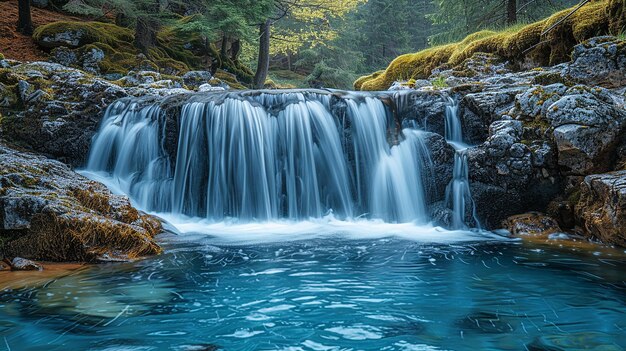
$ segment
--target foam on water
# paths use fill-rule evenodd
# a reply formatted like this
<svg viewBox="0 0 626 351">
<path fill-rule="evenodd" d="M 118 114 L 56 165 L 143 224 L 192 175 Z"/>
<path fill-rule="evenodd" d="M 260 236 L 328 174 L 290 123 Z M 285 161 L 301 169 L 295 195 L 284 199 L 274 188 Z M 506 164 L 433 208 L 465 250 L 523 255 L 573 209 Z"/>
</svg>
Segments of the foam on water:
<svg viewBox="0 0 626 351">
<path fill-rule="evenodd" d="M 192 218 L 177 215 L 155 213 L 167 221 L 178 233 L 185 234 L 174 238 L 178 241 L 183 240 L 198 241 L 210 236 L 211 242 L 222 244 L 241 244 L 283 242 L 327 238 L 360 239 L 378 239 L 388 237 L 396 237 L 416 242 L 444 244 L 448 243 L 493 240 L 510 240 L 489 232 L 464 230 L 449 230 L 441 227 L 412 223 L 387 223 L 381 220 L 360 219 L 347 221 L 338 219 L 330 215 L 319 218 L 298 221 L 288 220 L 278 220 L 259 222 L 250 222 L 238 223 L 237 220 L 214 222 L 206 219 Z"/>
</svg>

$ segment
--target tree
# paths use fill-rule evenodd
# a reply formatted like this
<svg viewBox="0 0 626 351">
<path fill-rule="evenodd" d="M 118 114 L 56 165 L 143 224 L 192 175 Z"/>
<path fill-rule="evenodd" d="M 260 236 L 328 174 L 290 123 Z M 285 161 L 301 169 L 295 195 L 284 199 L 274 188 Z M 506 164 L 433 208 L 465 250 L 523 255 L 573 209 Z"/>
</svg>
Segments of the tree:
<svg viewBox="0 0 626 351">
<path fill-rule="evenodd" d="M 259 24 L 259 36 L 258 65 L 254 81 L 254 88 L 262 88 L 267 77 L 270 54 L 281 53 L 288 54 L 296 51 L 305 45 L 312 47 L 322 45 L 336 37 L 336 32 L 330 25 L 331 19 L 344 17 L 351 10 L 365 0 L 272 0 L 270 3 L 271 7 L 265 20 Z M 281 19 L 283 23 L 272 32 L 272 27 Z"/>
<path fill-rule="evenodd" d="M 23 34 L 28 35 L 32 35 L 33 31 L 33 28 L 31 16 L 30 0 L 18 0 L 18 16 L 17 31 Z"/>
<path fill-rule="evenodd" d="M 84 15 L 98 17 L 104 17 L 110 13 L 114 13 L 117 20 L 123 20 L 135 25 L 135 46 L 147 55 L 149 49 L 153 47 L 157 44 L 157 33 L 163 22 L 173 15 L 168 6 L 179 4 L 178 2 L 171 2 L 156 0 L 137 0 L 133 1 L 127 0 L 71 0 L 62 8 L 69 12 Z"/>
<path fill-rule="evenodd" d="M 507 0 L 507 24 L 512 25 L 510 24 L 515 24 L 517 21 L 517 0 Z"/>
</svg>

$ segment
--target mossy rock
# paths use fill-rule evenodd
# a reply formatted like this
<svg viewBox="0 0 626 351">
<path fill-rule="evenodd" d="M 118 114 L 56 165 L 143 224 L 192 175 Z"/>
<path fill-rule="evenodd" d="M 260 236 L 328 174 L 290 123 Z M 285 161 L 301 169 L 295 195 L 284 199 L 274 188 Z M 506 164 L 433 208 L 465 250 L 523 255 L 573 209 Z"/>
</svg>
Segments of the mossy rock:
<svg viewBox="0 0 626 351">
<path fill-rule="evenodd" d="M 0 54 L 0 60 L 4 60 L 5 58 L 5 57 L 1 52 Z"/>
<path fill-rule="evenodd" d="M 354 82 L 355 89 L 364 90 L 386 90 L 395 81 L 405 81 L 411 79 L 424 79 L 429 77 L 433 69 L 443 64 L 457 66 L 478 52 L 497 55 L 520 64 L 530 62 L 538 66 L 559 64 L 570 60 L 571 51 L 576 44 L 595 36 L 623 32 L 626 28 L 626 12 L 624 8 L 626 0 L 595 0 L 585 5 L 568 18 L 561 22 L 543 37 L 542 33 L 560 21 L 573 10 L 569 9 L 558 12 L 546 19 L 517 28 L 506 29 L 500 32 L 488 31 L 481 31 L 470 35 L 460 42 L 427 49 L 417 53 L 403 55 L 397 58 L 380 74 L 361 77 Z"/>
<path fill-rule="evenodd" d="M 33 37 L 40 46 L 44 48 L 50 49 L 61 46 L 76 48 L 85 45 L 95 43 L 102 43 L 118 47 L 123 43 L 131 44 L 134 40 L 134 36 L 132 30 L 114 25 L 114 24 L 99 22 L 82 22 L 60 21 L 51 23 L 38 27 L 34 32 Z"/>
</svg>

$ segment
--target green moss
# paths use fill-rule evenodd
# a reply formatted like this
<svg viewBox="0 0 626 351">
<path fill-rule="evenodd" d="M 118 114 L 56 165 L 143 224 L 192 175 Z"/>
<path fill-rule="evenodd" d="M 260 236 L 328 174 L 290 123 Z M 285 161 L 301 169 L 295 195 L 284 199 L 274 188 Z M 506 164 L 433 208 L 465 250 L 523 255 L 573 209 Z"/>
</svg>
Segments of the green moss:
<svg viewBox="0 0 626 351">
<path fill-rule="evenodd" d="M 447 88 L 448 86 L 448 84 L 446 82 L 446 78 L 443 76 L 439 76 L 431 80 L 432 85 L 436 88 L 439 89 Z"/>
<path fill-rule="evenodd" d="M 0 60 L 4 60 L 5 58 L 5 57 L 1 52 L 0 54 Z"/>
<path fill-rule="evenodd" d="M 40 26 L 34 32 L 33 37 L 40 45 L 44 46 L 49 45 L 41 40 L 47 36 L 54 36 L 69 31 L 81 33 L 78 46 L 95 43 L 102 43 L 114 46 L 119 46 L 123 43 L 132 43 L 134 39 L 132 30 L 114 25 L 114 24 L 99 22 L 82 22 L 61 21 L 50 23 L 46 25 Z"/>
<path fill-rule="evenodd" d="M 354 84 L 356 90 L 385 90 L 395 81 L 428 78 L 434 68 L 445 64 L 453 67 L 459 65 L 476 53 L 484 53 L 495 54 L 510 61 L 521 63 L 530 61 L 537 65 L 553 65 L 568 61 L 573 46 L 591 37 L 604 34 L 622 32 L 626 26 L 626 12 L 624 8 L 626 0 L 596 0 L 587 4 L 542 37 L 541 33 L 546 30 L 569 14 L 571 9 L 560 11 L 546 19 L 526 25 L 509 28 L 499 31 L 481 31 L 470 35 L 460 42 L 427 49 L 417 53 L 403 55 L 397 58 L 381 74 L 361 77 Z"/>
<path fill-rule="evenodd" d="M 86 52 L 94 48 L 102 50 L 105 54 L 104 60 L 99 63 L 101 73 L 106 74 L 114 73 L 125 74 L 131 70 L 152 70 L 171 75 L 180 75 L 192 69 L 207 69 L 206 62 L 212 62 L 213 68 L 218 68 L 236 75 L 234 84 L 244 87 L 241 83 L 250 84 L 253 79 L 253 72 L 239 61 L 226 57 L 222 57 L 213 44 L 206 46 L 206 39 L 202 35 L 195 31 L 184 30 L 184 24 L 195 18 L 183 17 L 171 25 L 164 26 L 157 34 L 157 46 L 150 49 L 146 56 L 142 55 L 134 45 L 134 35 L 131 29 L 120 27 L 110 23 L 96 22 L 73 22 L 69 21 L 55 22 L 38 27 L 33 36 L 40 46 L 49 49 L 62 44 L 43 41 L 44 37 L 48 36 L 53 37 L 58 34 L 70 31 L 77 33 L 80 39 L 74 51 L 79 57 Z"/>
<path fill-rule="evenodd" d="M 234 74 L 227 72 L 223 70 L 219 70 L 215 73 L 214 77 L 218 79 L 227 83 L 231 88 L 238 89 L 246 89 L 246 87 L 239 82 Z"/>
</svg>

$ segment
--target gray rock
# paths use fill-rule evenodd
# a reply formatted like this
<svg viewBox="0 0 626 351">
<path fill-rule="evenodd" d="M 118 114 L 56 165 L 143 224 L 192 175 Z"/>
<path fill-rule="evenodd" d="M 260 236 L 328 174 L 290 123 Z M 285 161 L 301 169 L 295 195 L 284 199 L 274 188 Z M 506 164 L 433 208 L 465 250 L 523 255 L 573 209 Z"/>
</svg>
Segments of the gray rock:
<svg viewBox="0 0 626 351">
<path fill-rule="evenodd" d="M 35 262 L 32 261 L 24 258 L 19 257 L 15 257 L 11 262 L 11 268 L 12 270 L 21 271 L 42 271 L 43 267 Z"/>
<path fill-rule="evenodd" d="M 607 87 L 617 87 L 626 85 L 626 42 L 621 41 L 614 37 L 597 37 L 575 46 L 572 56 L 572 61 L 564 72 L 568 78 L 580 83 L 590 85 L 599 85 Z"/>
<path fill-rule="evenodd" d="M 62 46 L 63 47 L 58 47 L 52 50 L 52 55 L 51 59 L 55 62 L 65 66 L 74 66 L 78 63 L 78 58 L 76 52 L 66 47 Z"/>
<path fill-rule="evenodd" d="M 99 65 L 101 61 L 103 61 L 105 57 L 105 52 L 98 48 L 92 48 L 84 53 L 80 58 L 81 63 L 83 70 L 89 73 L 96 74 L 100 74 L 100 69 Z"/>
<path fill-rule="evenodd" d="M 33 88 L 27 81 L 21 80 L 18 83 L 18 89 L 19 95 L 23 103 L 27 103 L 28 102 L 28 98 L 33 91 Z"/>
<path fill-rule="evenodd" d="M 80 29 L 75 30 L 71 29 L 66 30 L 66 31 L 42 36 L 37 43 L 42 47 L 51 49 L 57 47 L 64 46 L 72 48 L 77 48 L 81 46 L 87 34 L 84 30 Z"/>
<path fill-rule="evenodd" d="M 198 87 L 198 92 L 211 92 L 223 91 L 227 90 L 222 87 L 218 86 L 216 86 L 214 87 L 207 83 L 208 84 L 202 84 L 202 85 Z"/>
<path fill-rule="evenodd" d="M 535 86 L 516 96 L 516 105 L 519 115 L 527 119 L 533 119 L 539 116 L 545 115 L 547 109 L 551 104 L 555 102 L 566 92 L 567 88 L 564 84 L 554 84 L 553 85 L 543 86 Z"/>
<path fill-rule="evenodd" d="M 601 90 L 597 91 L 588 90 L 565 96 L 561 98 L 550 106 L 546 114 L 547 119 L 554 129 L 553 134 L 558 151 L 558 164 L 570 170 L 572 174 L 584 175 L 596 171 L 605 171 L 609 169 L 610 154 L 615 150 L 617 140 L 626 125 L 626 113 L 623 108 L 603 95 Z"/>
<path fill-rule="evenodd" d="M 182 77 L 184 83 L 189 89 L 198 90 L 198 88 L 204 84 L 207 84 L 213 77 L 210 72 L 206 71 L 190 71 L 185 73 Z"/>
</svg>

